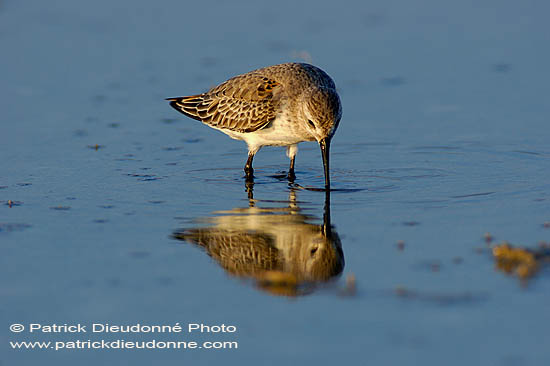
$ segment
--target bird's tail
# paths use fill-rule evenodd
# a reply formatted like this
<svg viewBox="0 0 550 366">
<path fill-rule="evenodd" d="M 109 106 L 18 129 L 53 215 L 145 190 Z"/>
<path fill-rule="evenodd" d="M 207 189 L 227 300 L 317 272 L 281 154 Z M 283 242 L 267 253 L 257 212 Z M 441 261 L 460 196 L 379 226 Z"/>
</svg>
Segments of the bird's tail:
<svg viewBox="0 0 550 366">
<path fill-rule="evenodd" d="M 170 106 L 171 106 L 178 111 L 192 118 L 200 121 L 202 120 L 197 107 L 203 103 L 205 94 L 200 94 L 191 96 L 181 97 L 166 98 L 166 100 L 170 102 Z"/>
</svg>

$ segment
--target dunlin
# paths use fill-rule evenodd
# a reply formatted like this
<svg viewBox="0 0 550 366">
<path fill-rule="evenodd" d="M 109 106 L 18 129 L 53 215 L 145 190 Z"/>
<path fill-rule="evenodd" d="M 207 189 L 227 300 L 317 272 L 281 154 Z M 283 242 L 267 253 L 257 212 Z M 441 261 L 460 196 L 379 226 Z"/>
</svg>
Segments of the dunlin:
<svg viewBox="0 0 550 366">
<path fill-rule="evenodd" d="M 329 159 L 329 151 L 331 139 L 337 129 L 342 113 L 342 107 L 333 80 L 322 70 L 312 65 L 303 63 L 285 63 L 255 70 L 232 78 L 204 93 L 185 97 L 168 98 L 172 107 L 184 114 L 226 134 L 233 139 L 244 140 L 248 146 L 248 158 L 244 169 L 248 181 L 253 179 L 252 159 L 262 146 L 286 146 L 290 164 L 288 175 L 289 180 L 294 180 L 295 176 L 294 169 L 298 143 L 305 141 L 316 141 L 320 144 L 324 168 L 326 191 L 330 190 Z"/>
</svg>

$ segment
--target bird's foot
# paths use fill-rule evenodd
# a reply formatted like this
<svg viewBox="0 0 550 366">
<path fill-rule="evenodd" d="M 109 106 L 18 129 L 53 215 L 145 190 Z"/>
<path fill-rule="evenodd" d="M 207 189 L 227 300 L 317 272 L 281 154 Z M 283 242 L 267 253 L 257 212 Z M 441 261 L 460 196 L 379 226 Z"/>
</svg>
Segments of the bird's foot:
<svg viewBox="0 0 550 366">
<path fill-rule="evenodd" d="M 252 180 L 248 180 L 248 178 L 245 182 L 245 187 L 248 197 L 249 201 L 250 199 L 250 204 L 253 205 L 253 194 L 254 182 L 252 178 Z"/>
<path fill-rule="evenodd" d="M 290 170 L 288 173 L 287 178 L 290 183 L 294 183 L 294 182 L 296 178 L 296 176 L 294 170 Z"/>
<path fill-rule="evenodd" d="M 245 167 L 245 179 L 247 183 L 254 183 L 254 173 L 253 175 L 254 170 L 251 168 L 246 169 Z"/>
</svg>

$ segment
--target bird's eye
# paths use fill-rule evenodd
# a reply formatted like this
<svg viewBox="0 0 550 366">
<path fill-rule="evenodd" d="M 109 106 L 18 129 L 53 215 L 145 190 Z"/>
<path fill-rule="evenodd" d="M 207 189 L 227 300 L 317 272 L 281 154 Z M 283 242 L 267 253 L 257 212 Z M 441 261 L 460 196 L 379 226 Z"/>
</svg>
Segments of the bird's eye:
<svg viewBox="0 0 550 366">
<path fill-rule="evenodd" d="M 310 120 L 308 120 L 309 125 L 314 128 L 315 128 L 315 124 Z"/>
<path fill-rule="evenodd" d="M 316 247 L 312 248 L 310 251 L 310 255 L 312 256 L 317 252 L 318 248 Z"/>
</svg>

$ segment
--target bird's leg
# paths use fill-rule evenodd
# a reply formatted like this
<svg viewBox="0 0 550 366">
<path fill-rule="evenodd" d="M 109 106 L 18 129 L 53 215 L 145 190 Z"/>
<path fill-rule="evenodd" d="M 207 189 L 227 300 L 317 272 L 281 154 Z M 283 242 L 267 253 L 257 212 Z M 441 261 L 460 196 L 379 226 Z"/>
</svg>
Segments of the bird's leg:
<svg viewBox="0 0 550 366">
<path fill-rule="evenodd" d="M 246 180 L 250 182 L 253 182 L 253 177 L 254 179 L 253 173 L 254 171 L 252 167 L 252 163 L 254 156 L 254 154 L 249 152 L 247 161 L 245 165 L 244 169 L 246 176 Z"/>
<path fill-rule="evenodd" d="M 288 179 L 290 182 L 294 182 L 295 178 L 296 178 L 294 169 L 295 165 L 295 155 L 290 158 L 290 165 L 288 175 Z"/>
<path fill-rule="evenodd" d="M 295 157 L 297 153 L 298 149 L 297 144 L 293 144 L 288 146 L 286 152 L 287 155 L 290 159 L 290 165 L 288 175 L 288 179 L 291 183 L 294 182 L 295 178 L 296 178 L 295 173 Z"/>
<path fill-rule="evenodd" d="M 246 180 L 245 185 L 249 201 L 249 207 L 254 207 L 255 205 L 254 197 L 253 196 L 253 192 L 254 184 L 253 180 Z"/>
</svg>

